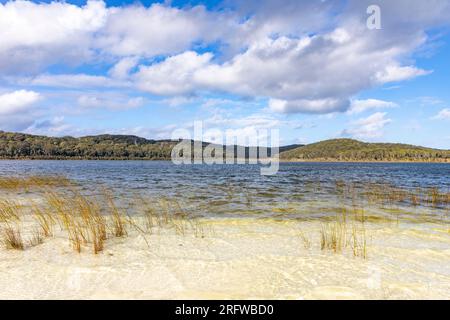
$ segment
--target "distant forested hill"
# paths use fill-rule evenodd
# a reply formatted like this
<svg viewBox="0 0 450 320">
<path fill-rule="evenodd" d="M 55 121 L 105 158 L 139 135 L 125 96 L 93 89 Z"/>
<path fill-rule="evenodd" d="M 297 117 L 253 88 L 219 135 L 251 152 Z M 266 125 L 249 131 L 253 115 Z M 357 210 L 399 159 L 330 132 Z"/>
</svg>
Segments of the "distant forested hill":
<svg viewBox="0 0 450 320">
<path fill-rule="evenodd" d="M 0 131 L 0 159 L 126 159 L 135 160 L 139 159 L 150 160 L 171 160 L 171 149 L 179 142 L 170 140 L 151 140 L 131 135 L 107 135 L 89 136 L 77 138 L 71 137 L 50 137 Z M 280 152 L 301 146 L 299 145 L 292 145 L 290 146 L 280 147 Z M 245 147 L 245 154 L 247 158 L 249 156 L 251 148 Z M 237 146 L 234 146 L 235 153 L 237 156 Z M 208 143 L 203 143 L 204 148 Z M 270 150 L 266 151 L 270 156 Z M 193 147 L 193 141 L 191 143 Z"/>
<path fill-rule="evenodd" d="M 334 139 L 310 144 L 281 153 L 281 159 L 293 160 L 336 161 L 427 161 L 450 162 L 450 150 L 442 150 L 404 144 L 382 143 L 367 143 L 351 139 Z"/>
<path fill-rule="evenodd" d="M 170 160 L 172 148 L 179 142 L 168 140 L 151 140 L 131 135 L 107 135 L 89 136 L 77 138 L 71 137 L 50 137 L 0 131 L 0 159 L 121 159 Z M 280 157 L 285 160 L 322 161 L 435 161 L 450 162 L 450 151 L 433 149 L 402 144 L 376 143 L 366 143 L 350 139 L 334 139 L 306 145 L 292 145 L 280 147 Z M 244 152 L 247 158 L 252 148 L 247 147 Z M 238 148 L 234 146 L 235 153 Z M 270 150 L 266 153 L 270 155 Z"/>
<path fill-rule="evenodd" d="M 0 158 L 8 158 L 13 159 L 20 158 L 43 159 L 67 159 L 71 158 L 76 159 L 170 159 L 171 149 L 177 143 L 169 140 L 155 141 L 129 135 L 110 135 L 88 136 L 79 138 L 67 137 L 57 138 L 16 133 L 0 132 Z"/>
</svg>

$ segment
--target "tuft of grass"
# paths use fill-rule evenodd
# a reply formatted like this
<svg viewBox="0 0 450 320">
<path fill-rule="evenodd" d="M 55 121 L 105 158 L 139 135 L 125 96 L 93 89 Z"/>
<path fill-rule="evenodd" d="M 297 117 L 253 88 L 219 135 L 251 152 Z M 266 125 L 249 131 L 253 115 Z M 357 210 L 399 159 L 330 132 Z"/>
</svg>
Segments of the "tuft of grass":
<svg viewBox="0 0 450 320">
<path fill-rule="evenodd" d="M 77 229 L 73 229 L 71 233 L 69 230 L 69 239 L 71 243 L 73 248 L 76 252 L 81 253 L 82 244 L 83 238 L 80 232 L 81 231 Z"/>
<path fill-rule="evenodd" d="M 306 249 L 310 249 L 312 244 L 311 241 L 311 240 L 308 236 L 307 237 L 303 231 L 300 231 L 299 234 L 299 236 L 303 243 L 304 248 Z"/>
<path fill-rule="evenodd" d="M 195 237 L 200 238 L 205 238 L 207 231 L 205 228 L 205 225 L 197 218 L 193 218 L 190 220 L 191 228 L 193 229 Z M 212 233 L 210 229 L 209 231 L 211 233 Z"/>
<path fill-rule="evenodd" d="M 126 220 L 124 216 L 116 205 L 114 201 L 113 197 L 111 193 L 105 190 L 104 195 L 108 203 L 109 207 L 111 211 L 112 225 L 112 231 L 114 236 L 117 237 L 123 237 L 127 235 L 126 226 Z"/>
<path fill-rule="evenodd" d="M 18 204 L 12 201 L 8 200 L 0 200 L 0 222 L 5 222 L 7 223 L 13 221 L 19 221 L 20 219 L 19 213 L 20 207 Z"/>
<path fill-rule="evenodd" d="M 197 218 L 190 215 L 179 201 L 175 199 L 166 198 L 162 198 L 157 201 L 152 201 L 151 203 L 147 200 L 141 198 L 141 207 L 143 212 L 144 224 L 147 232 L 153 233 L 154 228 L 159 232 L 163 229 L 173 229 L 176 234 L 184 236 L 189 232 L 193 233 L 195 237 L 204 238 L 207 232 L 202 222 Z"/>
<path fill-rule="evenodd" d="M 31 247 L 33 247 L 42 244 L 44 241 L 44 237 L 40 230 L 38 229 L 34 229 L 31 237 L 28 241 L 28 245 Z"/>
<path fill-rule="evenodd" d="M 74 200 L 76 207 L 76 213 L 75 217 L 77 218 L 79 223 L 81 219 L 81 224 L 79 224 L 79 230 L 81 238 L 82 238 L 88 242 L 92 243 L 93 252 L 96 254 L 100 252 L 104 249 L 104 242 L 107 238 L 107 225 L 105 217 L 100 214 L 99 208 L 94 202 L 90 201 L 85 197 L 78 193 L 76 193 L 73 200 Z M 84 237 L 83 228 L 87 229 L 88 234 Z"/>
<path fill-rule="evenodd" d="M 71 195 L 63 194 L 58 194 L 54 192 L 47 193 L 46 197 L 50 208 L 58 218 L 58 222 L 62 230 L 64 230 L 68 233 L 69 239 L 75 251 L 81 252 L 83 245 L 92 244 L 93 252 L 96 254 L 102 251 L 104 247 L 104 242 L 107 238 L 107 225 L 106 218 L 100 213 L 100 209 L 98 205 L 77 192 L 73 191 Z"/>
<path fill-rule="evenodd" d="M 352 251 L 354 256 L 356 257 L 360 257 L 364 259 L 368 258 L 367 257 L 367 249 L 366 236 L 365 227 L 364 229 L 363 227 L 361 231 L 358 231 L 355 225 L 353 225 L 352 232 L 352 238 L 351 236 L 352 242 Z"/>
<path fill-rule="evenodd" d="M 353 201 L 352 209 L 353 215 L 347 215 L 348 211 L 347 207 L 342 203 L 341 214 L 337 214 L 332 222 L 324 223 L 321 225 L 320 234 L 320 246 L 321 250 L 329 250 L 335 253 L 343 253 L 345 249 L 350 246 L 355 257 L 367 258 L 367 246 L 365 225 L 366 217 L 364 208 L 357 206 L 355 201 Z M 353 223 L 350 232 L 348 230 L 348 224 Z M 356 228 L 358 224 L 361 228 Z"/>
<path fill-rule="evenodd" d="M 152 232 L 153 227 L 154 229 L 156 217 L 155 216 L 155 210 L 147 204 L 144 207 L 144 216 L 145 226 L 147 231 Z"/>
<path fill-rule="evenodd" d="M 115 237 L 123 237 L 127 235 L 127 233 L 125 225 L 125 221 L 123 217 L 116 211 L 114 211 L 112 215 L 113 231 L 113 233 Z"/>
<path fill-rule="evenodd" d="M 320 244 L 321 250 L 331 250 L 335 253 L 342 252 L 346 245 L 346 238 L 345 225 L 341 222 L 336 221 L 336 222 L 325 224 L 322 225 L 320 232 Z"/>
<path fill-rule="evenodd" d="M 18 228 L 14 228 L 10 226 L 7 226 L 3 231 L 3 241 L 7 249 L 22 250 L 24 250 L 24 245 L 20 230 Z"/>
<path fill-rule="evenodd" d="M 44 237 L 49 237 L 53 235 L 53 227 L 56 223 L 55 219 L 52 215 L 47 212 L 43 210 L 38 206 L 34 204 L 33 204 L 32 208 L 35 219 L 37 220 L 41 230 Z"/>
</svg>

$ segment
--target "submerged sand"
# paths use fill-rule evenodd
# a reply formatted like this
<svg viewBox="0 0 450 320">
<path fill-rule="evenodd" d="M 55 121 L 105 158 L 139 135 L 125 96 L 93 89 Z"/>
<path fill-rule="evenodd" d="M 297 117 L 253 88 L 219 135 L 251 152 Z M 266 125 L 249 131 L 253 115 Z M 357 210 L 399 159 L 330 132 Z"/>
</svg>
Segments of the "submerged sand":
<svg viewBox="0 0 450 320">
<path fill-rule="evenodd" d="M 144 237 L 137 232 L 131 232 L 128 237 L 107 240 L 104 251 L 96 255 L 87 249 L 80 254 L 73 251 L 66 237 L 46 238 L 43 244 L 20 251 L 0 248 L 0 299 L 224 299 L 450 299 L 450 233 L 447 225 L 428 223 L 366 223 L 367 258 L 354 257 L 350 249 L 340 253 L 321 249 L 319 236 L 321 223 L 316 221 L 279 221 L 252 218 L 234 219 L 205 220 L 209 230 L 202 238 L 192 234 L 178 235 L 172 230 L 160 230 Z M 299 232 L 311 240 L 311 247 L 307 248 Z"/>
</svg>

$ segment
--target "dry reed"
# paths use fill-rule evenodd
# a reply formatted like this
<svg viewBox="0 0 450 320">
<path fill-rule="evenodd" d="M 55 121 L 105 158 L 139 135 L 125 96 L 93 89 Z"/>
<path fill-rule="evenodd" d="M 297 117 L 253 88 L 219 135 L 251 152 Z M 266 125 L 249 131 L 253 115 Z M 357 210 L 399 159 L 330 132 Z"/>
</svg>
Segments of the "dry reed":
<svg viewBox="0 0 450 320">
<path fill-rule="evenodd" d="M 24 245 L 20 229 L 16 228 L 14 228 L 11 226 L 7 226 L 3 231 L 3 242 L 7 249 L 22 250 L 24 250 Z"/>
<path fill-rule="evenodd" d="M 44 242 L 44 238 L 41 232 L 42 231 L 38 229 L 34 229 L 32 233 L 31 237 L 28 241 L 28 245 L 31 247 L 33 247 L 43 243 Z"/>
<path fill-rule="evenodd" d="M 0 189 L 9 190 L 17 190 L 22 189 L 27 190 L 33 188 L 42 188 L 40 189 L 51 187 L 63 187 L 68 186 L 74 183 L 65 177 L 61 176 L 30 176 L 28 177 L 0 177 Z"/>
</svg>

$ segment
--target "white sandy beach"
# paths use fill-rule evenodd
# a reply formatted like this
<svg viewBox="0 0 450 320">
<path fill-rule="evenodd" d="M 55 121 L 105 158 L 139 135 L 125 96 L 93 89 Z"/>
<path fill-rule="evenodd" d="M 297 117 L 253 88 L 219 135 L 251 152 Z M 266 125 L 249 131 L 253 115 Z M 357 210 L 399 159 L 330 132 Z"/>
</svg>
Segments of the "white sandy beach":
<svg viewBox="0 0 450 320">
<path fill-rule="evenodd" d="M 203 239 L 190 234 L 177 236 L 171 229 L 145 236 L 149 246 L 139 233 L 131 233 L 128 237 L 108 240 L 104 251 L 96 256 L 87 249 L 80 254 L 73 251 L 65 237 L 47 238 L 43 244 L 21 251 L 0 249 L 0 299 L 276 299 L 450 299 L 450 232 L 443 225 L 424 224 L 416 225 L 366 224 L 368 243 L 368 259 L 353 256 L 351 252 L 337 253 L 320 250 L 319 237 L 320 224 L 316 222 L 278 222 L 266 220 L 244 219 L 208 221 L 212 231 L 208 231 Z M 300 230 L 312 240 L 312 247 L 306 249 L 299 235 Z"/>
</svg>

